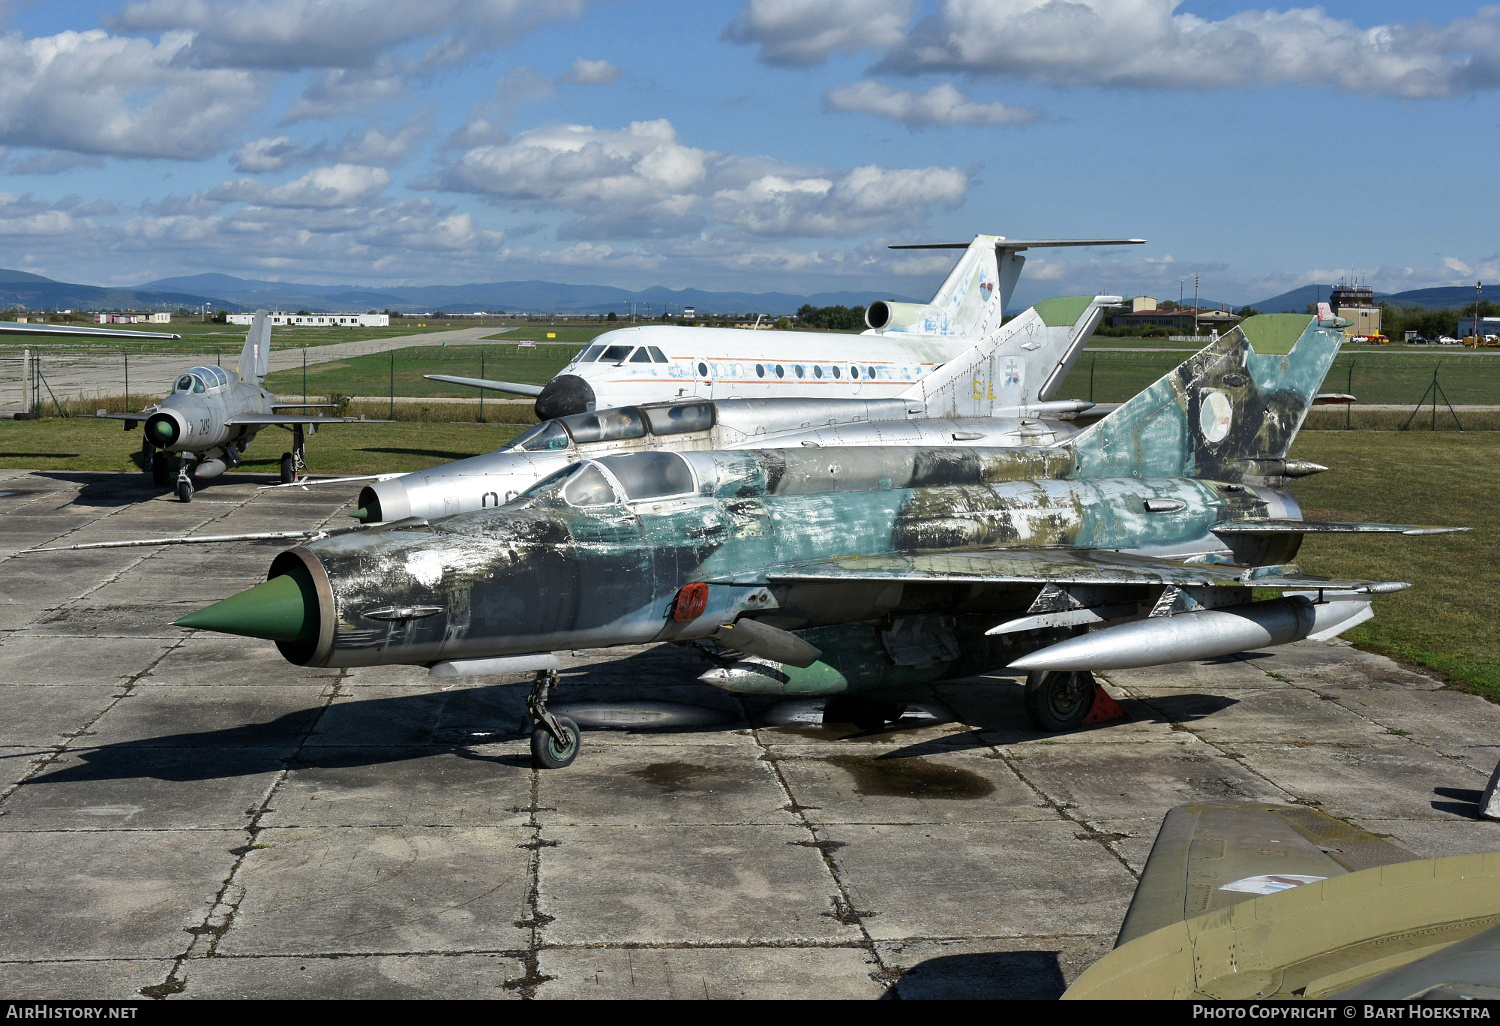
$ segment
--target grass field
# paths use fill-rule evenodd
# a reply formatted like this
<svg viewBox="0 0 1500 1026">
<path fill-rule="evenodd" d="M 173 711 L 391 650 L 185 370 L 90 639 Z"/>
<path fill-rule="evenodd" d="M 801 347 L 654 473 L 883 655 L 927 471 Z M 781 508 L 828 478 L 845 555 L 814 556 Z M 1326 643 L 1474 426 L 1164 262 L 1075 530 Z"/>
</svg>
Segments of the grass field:
<svg viewBox="0 0 1500 1026">
<path fill-rule="evenodd" d="M 1494 481 L 1500 478 L 1500 433 L 1315 432 L 1301 434 L 1292 455 L 1328 465 L 1333 471 L 1300 481 L 1294 490 L 1308 518 L 1471 526 L 1473 533 L 1415 538 L 1400 536 L 1326 536 L 1309 539 L 1298 558 L 1307 571 L 1335 576 L 1412 582 L 1412 590 L 1376 599 L 1377 617 L 1345 635 L 1357 645 L 1436 669 L 1464 687 L 1500 701 L 1500 619 L 1492 614 L 1500 593 L 1500 509 L 1494 501 Z M 517 424 L 398 423 L 331 425 L 308 442 L 309 467 L 318 474 L 352 474 L 413 470 L 495 449 L 521 430 Z M 114 424 L 82 419 L 45 419 L 27 422 L 0 421 L 0 468 L 132 471 L 141 432 L 123 432 Z M 264 431 L 247 455 L 244 471 L 273 477 L 290 435 L 276 429 Z"/>
<path fill-rule="evenodd" d="M 470 345 L 447 347 L 414 347 L 308 366 L 305 389 L 315 395 L 391 395 L 394 360 L 394 394 L 405 396 L 475 396 L 477 389 L 425 380 L 424 374 L 445 374 L 539 384 L 545 383 L 577 354 L 579 345 L 550 345 L 524 349 L 512 344 L 498 343 L 494 345 Z M 303 390 L 302 368 L 271 373 L 266 385 L 280 396 L 300 396 Z"/>
<path fill-rule="evenodd" d="M 1449 401 L 1455 404 L 1500 404 L 1500 357 L 1440 349 L 1418 355 L 1378 350 L 1339 354 L 1325 381 L 1324 391 L 1353 393 L 1364 404 L 1415 404 L 1432 382 L 1435 368 Z M 1092 399 L 1099 402 L 1118 402 L 1127 400 L 1185 360 L 1186 352 L 1125 352 L 1091 348 L 1082 354 L 1058 393 L 1058 397 Z"/>
<path fill-rule="evenodd" d="M 1343 635 L 1360 646 L 1430 667 L 1493 700 L 1500 700 L 1500 621 L 1493 612 L 1500 595 L 1500 510 L 1495 501 L 1495 481 L 1500 478 L 1500 435 L 1492 433 L 1303 432 L 1291 454 L 1332 467 L 1331 472 L 1302 480 L 1294 489 L 1307 518 L 1474 527 L 1473 533 L 1425 537 L 1385 536 L 1325 536 L 1308 539 L 1297 559 L 1309 572 L 1370 579 L 1411 581 L 1412 590 L 1376 598 L 1376 618 Z"/>
</svg>

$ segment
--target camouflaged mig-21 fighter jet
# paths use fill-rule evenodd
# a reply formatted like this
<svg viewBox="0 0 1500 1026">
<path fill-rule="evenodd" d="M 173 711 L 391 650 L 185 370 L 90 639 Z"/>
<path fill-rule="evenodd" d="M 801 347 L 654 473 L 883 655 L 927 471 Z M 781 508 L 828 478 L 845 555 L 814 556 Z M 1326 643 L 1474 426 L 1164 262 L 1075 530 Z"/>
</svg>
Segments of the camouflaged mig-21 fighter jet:
<svg viewBox="0 0 1500 1026">
<path fill-rule="evenodd" d="M 1315 578 L 1290 562 L 1307 533 L 1368 531 L 1416 534 L 1449 529 L 1304 521 L 1285 483 L 1326 468 L 1288 458 L 1289 448 L 1343 339 L 1343 323 L 1324 307 L 1318 317 L 1273 315 L 1250 318 L 1103 419 L 1057 446 L 1006 449 L 886 447 L 627 453 L 570 465 L 500 508 L 432 520 L 415 519 L 307 543 L 276 556 L 267 582 L 178 620 L 177 625 L 269 639 L 299 666 L 419 664 L 442 676 L 538 670 L 531 696 L 534 759 L 542 766 L 567 765 L 581 746 L 577 725 L 546 709 L 560 650 L 671 641 L 703 645 L 718 664 L 701 679 L 739 692 L 835 696 L 899 704 L 909 685 L 1009 668 L 1027 671 L 1026 708 L 1042 729 L 1067 730 L 1082 722 L 1097 694 L 1091 671 L 1205 658 L 1337 633 L 1371 616 L 1371 595 L 1405 589 L 1405 583 Z M 1281 597 L 1255 601 L 1253 588 L 1276 589 Z"/>
</svg>

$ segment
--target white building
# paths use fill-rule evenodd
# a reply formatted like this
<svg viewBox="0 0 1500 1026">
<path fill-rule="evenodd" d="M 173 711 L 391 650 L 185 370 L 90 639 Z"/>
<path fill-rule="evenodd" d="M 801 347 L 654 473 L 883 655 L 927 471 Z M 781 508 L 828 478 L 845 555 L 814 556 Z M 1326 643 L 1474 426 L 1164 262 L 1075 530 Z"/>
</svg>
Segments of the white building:
<svg viewBox="0 0 1500 1026">
<path fill-rule="evenodd" d="M 269 314 L 273 326 L 373 327 L 389 327 L 389 315 L 364 313 L 344 312 L 308 314 L 294 314 L 276 311 Z M 254 314 L 249 313 L 227 314 L 227 322 L 231 324 L 248 325 L 252 322 Z"/>
<path fill-rule="evenodd" d="M 168 312 L 154 312 L 150 316 L 149 322 L 155 324 L 164 324 L 171 323 L 172 314 Z"/>
</svg>

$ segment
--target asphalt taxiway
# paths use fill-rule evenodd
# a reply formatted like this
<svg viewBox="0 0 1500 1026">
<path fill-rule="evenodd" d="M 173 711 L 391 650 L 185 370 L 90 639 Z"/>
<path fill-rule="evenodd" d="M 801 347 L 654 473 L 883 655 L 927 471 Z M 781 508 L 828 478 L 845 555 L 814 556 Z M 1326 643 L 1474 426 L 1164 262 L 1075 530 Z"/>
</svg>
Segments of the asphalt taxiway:
<svg viewBox="0 0 1500 1026">
<path fill-rule="evenodd" d="M 1500 753 L 1500 708 L 1346 644 L 1305 644 L 1223 660 L 1109 674 L 1106 685 L 1132 718 L 1057 737 L 1028 729 L 1015 680 L 999 675 L 929 688 L 900 723 L 880 733 L 822 724 L 818 702 L 735 697 L 693 680 L 702 667 L 691 654 L 666 647 L 574 655 L 554 705 L 584 726 L 584 751 L 568 770 L 533 771 L 525 735 L 524 678 L 433 681 L 420 668 L 304 669 L 285 663 L 269 643 L 176 629 L 173 619 L 261 580 L 277 546 L 256 544 L 10 555 L 29 546 L 176 534 L 263 531 L 341 519 L 352 497 L 331 489 L 258 491 L 259 478 L 227 475 L 181 505 L 137 475 L 0 471 L 0 995 L 16 998 L 253 997 L 1053 997 L 1111 946 L 1163 814 L 1184 801 L 1232 797 L 1308 804 L 1382 834 L 1422 857 L 1500 849 L 1500 823 L 1478 819 L 1476 802 Z"/>
</svg>

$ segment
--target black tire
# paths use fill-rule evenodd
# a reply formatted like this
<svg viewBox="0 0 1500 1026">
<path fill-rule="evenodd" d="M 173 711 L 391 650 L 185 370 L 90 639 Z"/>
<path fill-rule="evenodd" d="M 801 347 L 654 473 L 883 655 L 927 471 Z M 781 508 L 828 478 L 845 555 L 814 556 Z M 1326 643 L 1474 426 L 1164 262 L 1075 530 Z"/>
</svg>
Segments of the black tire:
<svg viewBox="0 0 1500 1026">
<path fill-rule="evenodd" d="M 292 483 L 295 477 L 293 457 L 291 453 L 284 453 L 280 463 L 280 479 L 281 483 L 286 484 Z"/>
<path fill-rule="evenodd" d="M 824 704 L 823 721 L 825 725 L 835 723 L 850 723 L 860 730 L 869 731 L 882 729 L 889 723 L 899 721 L 904 713 L 904 706 L 892 702 L 842 695 L 829 698 Z"/>
<path fill-rule="evenodd" d="M 166 454 L 159 452 L 152 453 L 149 471 L 154 484 L 159 487 L 170 487 L 173 482 L 173 475 Z"/>
<path fill-rule="evenodd" d="M 177 498 L 184 503 L 190 502 L 194 491 L 192 483 L 186 479 L 179 478 L 176 483 L 175 490 Z"/>
<path fill-rule="evenodd" d="M 1057 732 L 1075 729 L 1081 725 L 1093 707 L 1097 693 L 1097 686 L 1091 671 L 1035 671 L 1029 674 L 1025 685 L 1024 704 L 1028 720 L 1038 731 Z"/>
<path fill-rule="evenodd" d="M 581 733 L 576 723 L 566 716 L 554 716 L 564 733 L 564 738 L 558 740 L 543 726 L 539 724 L 534 728 L 531 737 L 531 748 L 534 765 L 538 768 L 549 769 L 565 768 L 574 761 L 581 746 Z"/>
</svg>

